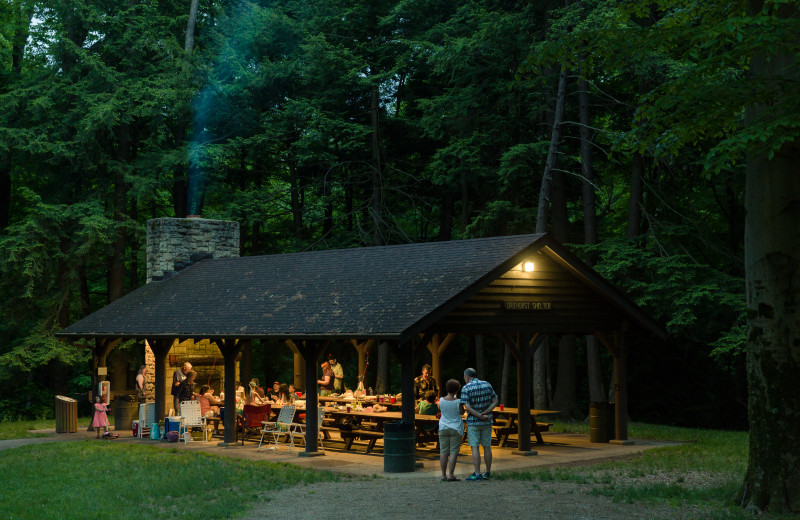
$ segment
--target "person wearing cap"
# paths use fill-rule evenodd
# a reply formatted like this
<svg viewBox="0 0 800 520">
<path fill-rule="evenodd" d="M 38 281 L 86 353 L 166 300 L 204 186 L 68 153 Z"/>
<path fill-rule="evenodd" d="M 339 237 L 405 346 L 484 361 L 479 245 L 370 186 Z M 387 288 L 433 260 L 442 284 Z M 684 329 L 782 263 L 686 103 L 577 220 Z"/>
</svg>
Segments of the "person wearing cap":
<svg viewBox="0 0 800 520">
<path fill-rule="evenodd" d="M 329 363 L 332 370 L 334 374 L 334 393 L 340 394 L 344 391 L 343 378 L 343 369 L 342 365 L 337 362 L 336 355 L 331 353 L 329 356 Z"/>
<path fill-rule="evenodd" d="M 274 402 L 281 402 L 281 395 L 280 391 L 281 385 L 278 381 L 275 381 L 272 386 L 268 393 L 267 398 Z"/>
</svg>

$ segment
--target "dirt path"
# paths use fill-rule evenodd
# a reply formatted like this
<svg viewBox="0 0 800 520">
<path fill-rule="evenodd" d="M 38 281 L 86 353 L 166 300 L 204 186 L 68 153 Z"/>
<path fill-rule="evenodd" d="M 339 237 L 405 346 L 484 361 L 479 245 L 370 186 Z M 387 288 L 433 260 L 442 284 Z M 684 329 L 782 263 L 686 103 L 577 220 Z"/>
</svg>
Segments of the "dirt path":
<svg viewBox="0 0 800 520">
<path fill-rule="evenodd" d="M 494 480 L 481 482 L 442 482 L 435 480 L 377 478 L 300 486 L 264 496 L 244 517 L 255 519 L 296 519 L 351 518 L 361 520 L 379 519 L 388 520 L 415 518 L 502 520 L 555 519 L 665 519 L 702 518 L 702 511 L 690 509 L 674 509 L 668 506 L 651 507 L 646 505 L 617 503 L 608 498 L 591 495 L 592 486 L 566 483 Z"/>
</svg>

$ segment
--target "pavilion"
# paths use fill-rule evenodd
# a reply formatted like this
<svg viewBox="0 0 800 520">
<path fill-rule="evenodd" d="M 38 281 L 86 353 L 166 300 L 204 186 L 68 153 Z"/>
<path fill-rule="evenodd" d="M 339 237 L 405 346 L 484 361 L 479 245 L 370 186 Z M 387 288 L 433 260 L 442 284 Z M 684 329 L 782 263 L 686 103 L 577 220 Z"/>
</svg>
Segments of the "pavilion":
<svg viewBox="0 0 800 520">
<path fill-rule="evenodd" d="M 224 392 L 234 396 L 234 361 L 244 345 L 255 339 L 277 339 L 294 345 L 305 360 L 306 382 L 316 381 L 319 360 L 331 340 L 348 340 L 358 347 L 386 340 L 401 359 L 403 396 L 413 395 L 414 344 L 424 344 L 432 353 L 434 378 L 439 376 L 439 355 L 455 335 L 496 335 L 502 338 L 518 362 L 518 407 L 530 409 L 531 381 L 530 360 L 546 334 L 595 335 L 614 357 L 616 440 L 627 440 L 627 355 L 626 336 L 629 332 L 666 339 L 664 329 L 626 296 L 547 233 L 512 236 L 247 257 L 204 259 L 163 280 L 146 284 L 56 334 L 65 340 L 92 339 L 106 351 L 121 339 L 146 339 L 156 356 L 156 410 L 163 416 L 166 383 L 163 379 L 168 353 L 175 340 L 210 340 L 218 346 L 225 359 Z M 317 396 L 310 384 L 307 393 L 307 455 L 317 451 Z M 531 451 L 530 416 L 519 414 L 519 451 Z M 234 401 L 225 402 L 225 443 L 234 443 Z M 402 399 L 403 422 L 414 423 L 414 400 Z"/>
</svg>

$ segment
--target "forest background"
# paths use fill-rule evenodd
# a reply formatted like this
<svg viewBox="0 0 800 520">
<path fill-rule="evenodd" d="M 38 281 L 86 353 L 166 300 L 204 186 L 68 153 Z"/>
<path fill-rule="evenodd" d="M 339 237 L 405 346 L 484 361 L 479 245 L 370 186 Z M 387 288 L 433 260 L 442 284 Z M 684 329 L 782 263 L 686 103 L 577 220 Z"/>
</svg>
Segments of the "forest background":
<svg viewBox="0 0 800 520">
<path fill-rule="evenodd" d="M 566 2 L 414 0 L 161 0 L 1 0 L 0 5 L 0 389 L 0 420 L 51 415 L 53 395 L 88 392 L 91 355 L 53 338 L 54 332 L 144 284 L 144 230 L 146 219 L 194 214 L 241 223 L 241 255 L 251 255 L 550 231 L 663 324 L 671 336 L 667 345 L 639 339 L 630 349 L 630 415 L 634 420 L 719 428 L 747 429 L 746 335 L 744 246 L 745 156 L 749 146 L 779 147 L 797 128 L 769 127 L 760 138 L 745 132 L 749 56 L 757 36 L 745 4 L 734 2 Z M 578 418 L 609 391 L 611 360 L 590 338 L 552 338 L 535 363 L 535 407 L 566 410 Z M 457 377 L 464 366 L 482 363 L 488 380 L 513 386 L 503 374 L 508 357 L 500 343 L 488 338 L 449 352 L 443 361 Z M 131 380 L 142 357 L 142 345 L 128 344 L 115 350 L 109 362 Z M 291 357 L 283 361 L 255 359 L 254 376 L 290 379 Z M 355 349 L 334 345 L 346 367 L 355 367 Z M 775 23 L 776 41 L 792 28 Z"/>
</svg>

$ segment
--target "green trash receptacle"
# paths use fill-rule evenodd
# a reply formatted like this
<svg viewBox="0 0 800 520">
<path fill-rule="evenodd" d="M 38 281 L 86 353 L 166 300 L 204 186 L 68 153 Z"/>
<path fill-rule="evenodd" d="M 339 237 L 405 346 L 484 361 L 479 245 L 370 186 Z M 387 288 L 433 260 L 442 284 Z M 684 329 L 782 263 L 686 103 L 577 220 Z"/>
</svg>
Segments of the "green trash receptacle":
<svg viewBox="0 0 800 520">
<path fill-rule="evenodd" d="M 415 432 L 414 423 L 399 422 L 389 422 L 384 424 L 384 471 L 388 473 L 413 472 L 416 466 L 415 453 Z"/>
<path fill-rule="evenodd" d="M 118 398 L 113 401 L 114 419 L 114 427 L 115 431 L 128 430 L 132 430 L 132 426 L 133 420 L 138 419 L 138 415 L 139 403 L 131 399 L 126 396 L 122 396 L 126 398 Z"/>
<path fill-rule="evenodd" d="M 592 402 L 590 405 L 590 442 L 595 443 L 607 443 L 612 437 L 608 426 L 613 426 L 613 405 L 605 402 Z"/>
<path fill-rule="evenodd" d="M 65 396 L 57 395 L 55 398 L 55 411 L 56 433 L 73 433 L 77 432 L 77 400 Z"/>
</svg>

